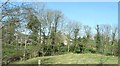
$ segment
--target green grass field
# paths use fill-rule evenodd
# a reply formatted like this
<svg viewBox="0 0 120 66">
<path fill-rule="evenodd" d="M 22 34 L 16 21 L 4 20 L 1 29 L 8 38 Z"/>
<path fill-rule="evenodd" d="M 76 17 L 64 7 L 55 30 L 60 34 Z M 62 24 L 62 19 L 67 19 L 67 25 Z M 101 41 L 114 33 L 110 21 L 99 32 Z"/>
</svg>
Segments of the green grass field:
<svg viewBox="0 0 120 66">
<path fill-rule="evenodd" d="M 93 54 L 89 53 L 85 54 L 77 54 L 69 53 L 67 54 L 55 56 L 50 56 L 40 57 L 34 58 L 24 61 L 18 61 L 11 64 L 38 64 L 38 60 L 41 60 L 41 63 L 46 64 L 101 64 L 99 63 L 108 64 L 118 64 L 118 57 L 112 56 L 106 56 L 98 54 Z"/>
</svg>

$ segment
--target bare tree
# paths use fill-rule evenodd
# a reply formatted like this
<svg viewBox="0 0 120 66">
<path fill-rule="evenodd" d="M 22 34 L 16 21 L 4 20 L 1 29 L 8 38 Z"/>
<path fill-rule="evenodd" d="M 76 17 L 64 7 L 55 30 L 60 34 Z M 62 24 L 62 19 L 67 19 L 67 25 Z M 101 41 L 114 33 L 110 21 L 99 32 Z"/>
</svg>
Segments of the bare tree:
<svg viewBox="0 0 120 66">
<path fill-rule="evenodd" d="M 79 43 L 78 41 L 78 38 L 80 35 L 81 24 L 77 22 L 74 22 L 73 29 L 74 42 L 73 42 L 75 45 L 74 53 L 77 48 Z"/>
<path fill-rule="evenodd" d="M 104 54 L 104 51 L 108 51 L 108 49 L 107 49 L 110 44 L 110 38 L 111 30 L 111 26 L 109 25 L 101 25 L 101 40 L 103 51 Z"/>
<path fill-rule="evenodd" d="M 91 27 L 87 25 L 84 25 L 84 29 L 86 36 L 87 39 L 90 39 L 91 37 Z"/>
<path fill-rule="evenodd" d="M 61 21 L 63 16 L 61 11 L 54 11 L 54 17 L 52 31 L 53 29 L 52 36 L 52 42 L 53 48 L 52 48 L 54 52 L 54 46 L 57 42 L 56 41 L 56 37 L 58 29 L 58 26 Z M 54 54 L 54 53 L 53 52 L 53 54 Z"/>
<path fill-rule="evenodd" d="M 68 53 L 70 50 L 70 46 L 72 38 L 73 30 L 74 30 L 73 26 L 74 22 L 72 21 L 71 21 L 67 22 L 67 23 L 64 29 L 65 29 L 65 33 L 69 36 L 68 37 L 69 40 L 67 45 L 68 47 Z"/>
<path fill-rule="evenodd" d="M 117 42 L 116 35 L 117 37 L 118 27 L 116 26 L 112 28 L 112 33 L 111 38 L 112 36 L 111 43 L 112 48 L 111 51 L 114 56 L 117 52 L 118 51 L 117 48 L 118 47 Z"/>
<path fill-rule="evenodd" d="M 2 3 L 2 5 L 0 7 L 1 8 L 9 2 L 9 0 L 5 1 L 7 2 Z"/>
</svg>

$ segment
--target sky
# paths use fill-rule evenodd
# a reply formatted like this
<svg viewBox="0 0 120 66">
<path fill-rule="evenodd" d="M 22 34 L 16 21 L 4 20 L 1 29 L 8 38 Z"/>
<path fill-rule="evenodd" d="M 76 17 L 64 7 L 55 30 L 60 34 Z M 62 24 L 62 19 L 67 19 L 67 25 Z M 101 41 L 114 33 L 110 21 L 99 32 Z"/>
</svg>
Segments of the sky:
<svg viewBox="0 0 120 66">
<path fill-rule="evenodd" d="M 119 2 L 119 0 L 8 0 L 11 2 Z M 0 0 L 2 2 L 8 1 L 6 0 Z"/>
<path fill-rule="evenodd" d="M 55 10 L 59 10 L 63 12 L 64 16 L 71 20 L 74 20 L 79 22 L 83 24 L 84 25 L 88 25 L 94 28 L 97 24 L 102 24 L 117 25 L 118 23 L 118 3 L 116 2 L 48 2 L 47 5 L 48 8 Z"/>
</svg>

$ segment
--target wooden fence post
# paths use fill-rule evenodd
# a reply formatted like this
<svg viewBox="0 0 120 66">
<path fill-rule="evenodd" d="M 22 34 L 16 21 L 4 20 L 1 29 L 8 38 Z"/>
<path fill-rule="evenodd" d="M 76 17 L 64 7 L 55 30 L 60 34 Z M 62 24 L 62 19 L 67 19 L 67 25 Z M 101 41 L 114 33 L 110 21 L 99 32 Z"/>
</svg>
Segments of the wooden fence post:
<svg viewBox="0 0 120 66">
<path fill-rule="evenodd" d="M 40 66 L 41 62 L 41 60 L 38 60 L 38 66 Z"/>
</svg>

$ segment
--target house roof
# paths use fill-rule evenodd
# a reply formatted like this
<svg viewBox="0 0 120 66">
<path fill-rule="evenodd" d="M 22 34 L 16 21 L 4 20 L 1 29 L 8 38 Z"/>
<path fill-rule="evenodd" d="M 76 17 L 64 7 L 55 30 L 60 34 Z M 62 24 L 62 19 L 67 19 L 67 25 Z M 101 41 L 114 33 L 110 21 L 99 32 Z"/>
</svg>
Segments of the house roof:
<svg viewBox="0 0 120 66">
<path fill-rule="evenodd" d="M 57 34 L 56 32 L 56 40 L 60 42 L 62 42 L 66 40 L 67 42 L 69 40 L 67 36 L 64 34 L 58 32 Z"/>
</svg>

